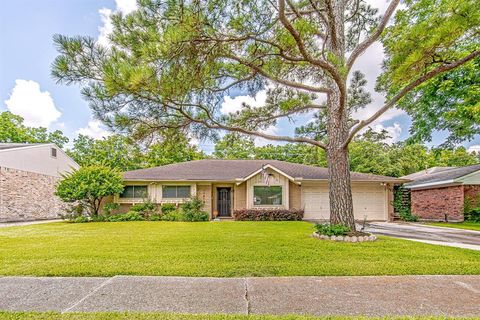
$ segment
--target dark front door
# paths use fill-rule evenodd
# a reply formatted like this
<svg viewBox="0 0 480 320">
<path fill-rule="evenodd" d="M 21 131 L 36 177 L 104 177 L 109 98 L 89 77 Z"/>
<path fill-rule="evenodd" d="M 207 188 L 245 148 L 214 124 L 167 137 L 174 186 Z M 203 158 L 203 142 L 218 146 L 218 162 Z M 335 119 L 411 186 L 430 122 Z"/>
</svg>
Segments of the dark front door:
<svg viewBox="0 0 480 320">
<path fill-rule="evenodd" d="M 217 206 L 218 216 L 221 217 L 227 217 L 231 216 L 231 188 L 225 187 L 220 187 L 222 188 L 217 188 Z"/>
</svg>

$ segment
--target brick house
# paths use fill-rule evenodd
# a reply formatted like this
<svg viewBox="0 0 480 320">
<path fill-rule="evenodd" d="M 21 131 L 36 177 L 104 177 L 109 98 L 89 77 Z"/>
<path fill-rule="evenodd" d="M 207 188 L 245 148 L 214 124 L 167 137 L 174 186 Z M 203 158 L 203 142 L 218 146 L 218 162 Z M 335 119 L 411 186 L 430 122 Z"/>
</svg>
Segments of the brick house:
<svg viewBox="0 0 480 320">
<path fill-rule="evenodd" d="M 411 198 L 411 209 L 412 213 L 425 220 L 446 221 L 463 221 L 464 206 L 466 201 L 475 206 L 480 205 L 480 165 L 474 165 L 463 167 L 435 167 L 402 177 L 404 179 L 413 180 L 403 186 L 410 190 Z"/>
<path fill-rule="evenodd" d="M 119 212 L 127 212 L 131 205 L 148 199 L 156 204 L 171 203 L 180 203 L 192 196 L 197 196 L 205 203 L 204 208 L 212 218 L 217 216 L 227 218 L 231 217 L 234 210 L 243 209 L 273 208 L 278 209 L 304 209 L 304 218 L 310 220 L 327 220 L 330 216 L 328 180 L 328 169 L 324 168 L 273 160 L 216 160 L 208 159 L 174 164 L 125 172 L 124 177 L 125 188 L 123 193 L 109 200 L 121 205 Z M 392 200 L 393 196 L 393 186 L 401 184 L 407 180 L 390 177 L 352 172 L 351 175 L 354 212 L 356 220 L 390 220 L 393 216 Z"/>
<path fill-rule="evenodd" d="M 61 178 L 61 174 L 78 168 L 78 164 L 54 144 L 0 143 L 0 222 L 36 220 L 58 218 L 60 213 L 64 212 L 64 203 L 54 195 L 57 183 Z"/>
</svg>

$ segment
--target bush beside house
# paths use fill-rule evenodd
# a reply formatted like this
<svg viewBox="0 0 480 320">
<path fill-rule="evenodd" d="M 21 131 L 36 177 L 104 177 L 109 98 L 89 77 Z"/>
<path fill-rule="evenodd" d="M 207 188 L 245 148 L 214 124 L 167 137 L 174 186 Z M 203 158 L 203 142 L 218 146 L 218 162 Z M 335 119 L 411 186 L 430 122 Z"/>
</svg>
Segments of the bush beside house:
<svg viewBox="0 0 480 320">
<path fill-rule="evenodd" d="M 236 210 L 232 213 L 235 220 L 250 221 L 298 221 L 303 220 L 304 210 L 300 209 L 244 209 L 240 210 Z"/>
<path fill-rule="evenodd" d="M 122 193 L 124 187 L 121 174 L 110 168 L 102 166 L 89 166 L 82 167 L 69 173 L 64 174 L 57 186 L 56 194 L 62 201 L 73 204 L 72 211 L 74 215 L 82 214 L 84 210 L 90 217 L 94 217 L 98 216 L 103 199 L 114 194 Z"/>
</svg>

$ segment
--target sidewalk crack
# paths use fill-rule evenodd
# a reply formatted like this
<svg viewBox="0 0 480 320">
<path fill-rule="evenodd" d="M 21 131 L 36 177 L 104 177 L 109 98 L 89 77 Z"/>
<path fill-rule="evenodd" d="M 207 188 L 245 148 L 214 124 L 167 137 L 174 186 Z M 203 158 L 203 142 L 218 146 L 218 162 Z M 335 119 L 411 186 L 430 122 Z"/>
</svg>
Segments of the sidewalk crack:
<svg viewBox="0 0 480 320">
<path fill-rule="evenodd" d="M 249 315 L 251 313 L 250 306 L 248 287 L 248 278 L 244 278 L 244 297 L 246 305 L 246 314 Z"/>
<path fill-rule="evenodd" d="M 102 288 L 111 282 L 114 278 L 118 277 L 116 276 L 109 278 L 104 281 L 99 285 L 96 287 L 82 298 L 75 303 L 71 306 L 61 311 L 61 313 L 65 313 L 70 311 L 79 305 L 83 302 L 88 298 L 97 292 Z"/>
</svg>

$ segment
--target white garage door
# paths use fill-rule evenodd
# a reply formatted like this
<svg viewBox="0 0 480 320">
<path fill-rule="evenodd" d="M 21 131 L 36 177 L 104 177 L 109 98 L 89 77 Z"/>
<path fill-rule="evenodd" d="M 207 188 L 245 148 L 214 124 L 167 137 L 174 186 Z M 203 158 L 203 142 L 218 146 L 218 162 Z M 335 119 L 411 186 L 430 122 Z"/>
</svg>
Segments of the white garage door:
<svg viewBox="0 0 480 320">
<path fill-rule="evenodd" d="M 386 189 L 378 183 L 373 184 L 352 185 L 352 191 L 355 219 L 359 220 L 363 220 L 366 215 L 367 220 L 388 220 L 388 207 Z M 330 215 L 329 210 L 329 198 L 327 185 L 318 185 L 314 186 L 302 186 L 302 203 L 305 210 L 304 219 L 329 219 Z"/>
</svg>

